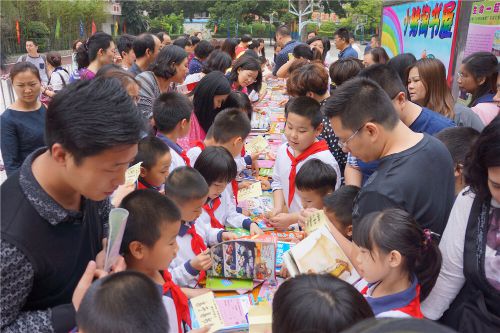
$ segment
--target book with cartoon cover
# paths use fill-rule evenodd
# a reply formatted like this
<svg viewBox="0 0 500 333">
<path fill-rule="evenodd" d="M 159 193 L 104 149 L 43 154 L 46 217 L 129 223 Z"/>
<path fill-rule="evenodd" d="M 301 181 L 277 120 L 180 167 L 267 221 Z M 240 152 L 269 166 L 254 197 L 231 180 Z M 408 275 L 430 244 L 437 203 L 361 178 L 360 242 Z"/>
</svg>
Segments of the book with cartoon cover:
<svg viewBox="0 0 500 333">
<path fill-rule="evenodd" d="M 271 236 L 263 235 L 253 237 L 246 239 L 241 239 L 223 242 L 212 247 L 210 251 L 213 263 L 212 268 L 207 271 L 208 276 L 226 278 L 263 280 L 275 278 L 276 256 L 276 238 Z"/>
</svg>

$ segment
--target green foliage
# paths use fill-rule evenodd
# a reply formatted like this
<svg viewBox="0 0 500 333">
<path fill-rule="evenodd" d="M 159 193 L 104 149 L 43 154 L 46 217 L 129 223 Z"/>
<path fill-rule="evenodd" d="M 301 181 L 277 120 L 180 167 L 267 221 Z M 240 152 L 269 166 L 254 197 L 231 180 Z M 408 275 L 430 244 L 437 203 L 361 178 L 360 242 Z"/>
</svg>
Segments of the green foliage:
<svg viewBox="0 0 500 333">
<path fill-rule="evenodd" d="M 25 36 L 24 40 L 31 40 L 35 41 L 38 45 L 38 49 L 41 53 L 47 51 L 47 46 L 49 41 L 50 31 L 46 24 L 40 21 L 30 21 L 26 23 Z"/>
<path fill-rule="evenodd" d="M 142 10 L 141 3 L 137 1 L 121 1 L 122 9 L 122 18 L 126 23 L 127 33 L 136 35 L 141 33 L 141 32 L 145 31 L 146 27 L 146 21 L 142 14 Z"/>
<path fill-rule="evenodd" d="M 155 33 L 161 31 L 165 31 L 169 33 L 182 33 L 183 28 L 184 16 L 182 12 L 177 15 L 173 13 L 172 14 L 154 18 L 149 20 L 149 31 Z"/>
</svg>

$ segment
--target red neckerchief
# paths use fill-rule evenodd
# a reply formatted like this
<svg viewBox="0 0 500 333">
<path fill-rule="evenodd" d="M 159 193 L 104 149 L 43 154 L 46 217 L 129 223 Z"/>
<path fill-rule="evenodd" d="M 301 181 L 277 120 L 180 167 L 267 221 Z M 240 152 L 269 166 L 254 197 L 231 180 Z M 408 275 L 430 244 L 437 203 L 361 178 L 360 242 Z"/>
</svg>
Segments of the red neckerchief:
<svg viewBox="0 0 500 333">
<path fill-rule="evenodd" d="M 188 166 L 192 165 L 190 164 L 190 160 L 188 156 L 187 155 L 185 150 L 182 150 L 180 154 L 181 158 L 183 159 L 187 166 Z"/>
<path fill-rule="evenodd" d="M 165 270 L 163 273 L 163 277 L 165 281 L 163 285 L 163 296 L 170 290 L 173 299 L 176 311 L 177 316 L 178 328 L 178 332 L 182 332 L 182 320 L 191 327 L 191 321 L 189 308 L 188 303 L 188 299 L 186 295 L 182 291 L 178 285 L 173 282 L 172 277 L 169 271 Z"/>
<path fill-rule="evenodd" d="M 224 227 L 218 220 L 215 216 L 215 212 L 219 207 L 221 203 L 220 197 L 217 197 L 217 198 L 213 200 L 213 204 L 211 208 L 208 202 L 203 207 L 207 213 L 210 217 L 210 223 L 212 228 L 215 228 L 224 229 Z"/>
<path fill-rule="evenodd" d="M 204 143 L 203 142 L 203 141 L 198 140 L 194 142 L 194 146 L 195 146 L 201 149 L 202 152 L 206 147 Z"/>
<path fill-rule="evenodd" d="M 291 170 L 289 176 L 289 189 L 288 206 L 289 208 L 294 198 L 295 190 L 295 186 L 296 168 L 299 163 L 304 160 L 308 157 L 318 152 L 325 151 L 329 149 L 326 141 L 322 140 L 314 143 L 298 156 L 294 157 L 287 148 L 286 152 L 291 161 Z"/>
<path fill-rule="evenodd" d="M 198 255 L 207 249 L 207 248 L 203 239 L 197 232 L 195 227 L 194 223 L 190 225 L 188 231 L 187 229 L 187 234 L 191 235 L 192 236 L 191 245 L 192 250 L 196 256 L 197 255 Z M 202 281 L 205 277 L 206 276 L 206 272 L 204 271 L 200 271 L 198 281 Z"/>
</svg>

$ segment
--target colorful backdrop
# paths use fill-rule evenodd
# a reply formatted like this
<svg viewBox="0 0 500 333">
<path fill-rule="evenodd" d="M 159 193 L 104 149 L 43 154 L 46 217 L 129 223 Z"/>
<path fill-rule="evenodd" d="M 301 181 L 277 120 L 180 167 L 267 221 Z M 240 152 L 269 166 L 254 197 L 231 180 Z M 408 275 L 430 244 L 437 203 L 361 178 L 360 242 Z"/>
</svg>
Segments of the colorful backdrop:
<svg viewBox="0 0 500 333">
<path fill-rule="evenodd" d="M 413 53 L 417 59 L 424 57 L 432 57 L 440 59 L 446 66 L 447 72 L 454 58 L 456 33 L 458 24 L 458 19 L 460 7 L 460 1 L 424 1 L 426 2 L 410 3 L 384 7 L 383 12 L 382 32 L 381 43 L 391 58 L 401 53 Z"/>
</svg>

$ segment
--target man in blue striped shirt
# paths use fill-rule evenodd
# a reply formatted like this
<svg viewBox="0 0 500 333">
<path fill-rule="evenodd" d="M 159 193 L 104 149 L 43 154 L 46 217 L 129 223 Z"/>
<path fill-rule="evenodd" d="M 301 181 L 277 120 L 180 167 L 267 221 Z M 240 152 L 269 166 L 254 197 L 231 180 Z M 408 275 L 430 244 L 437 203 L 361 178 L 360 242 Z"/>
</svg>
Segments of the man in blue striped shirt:
<svg viewBox="0 0 500 333">
<path fill-rule="evenodd" d="M 289 53 L 293 53 L 293 49 L 301 42 L 292 39 L 290 29 L 286 25 L 282 25 L 276 29 L 276 42 L 282 49 L 277 55 L 275 61 L 275 65 L 273 69 L 273 75 L 276 76 L 277 72 L 281 66 L 285 64 L 289 59 Z"/>
<path fill-rule="evenodd" d="M 358 58 L 358 54 L 351 46 L 349 42 L 349 33 L 347 29 L 345 28 L 340 28 L 335 32 L 334 37 L 334 42 L 336 47 L 339 51 L 339 59 L 347 58 L 351 57 L 354 58 Z"/>
</svg>

